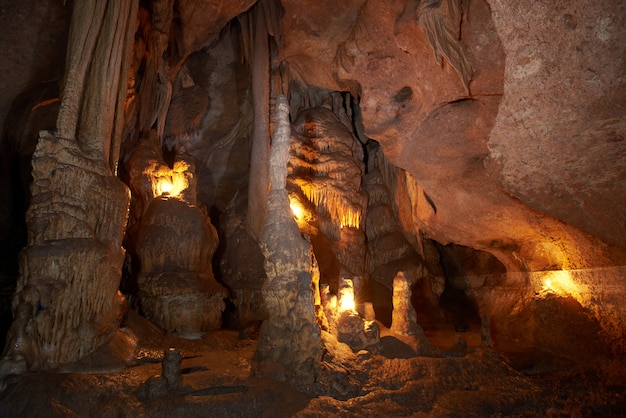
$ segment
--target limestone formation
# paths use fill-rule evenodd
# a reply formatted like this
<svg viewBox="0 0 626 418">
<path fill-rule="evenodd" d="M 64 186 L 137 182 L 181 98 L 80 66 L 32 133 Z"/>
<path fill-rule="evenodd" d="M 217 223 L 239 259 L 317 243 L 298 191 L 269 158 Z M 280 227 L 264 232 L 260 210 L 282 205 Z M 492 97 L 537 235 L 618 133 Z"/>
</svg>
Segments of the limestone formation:
<svg viewBox="0 0 626 418">
<path fill-rule="evenodd" d="M 141 225 L 138 230 L 136 249 L 140 264 L 138 279 L 139 295 L 142 310 L 148 318 L 169 332 L 174 332 L 186 337 L 198 337 L 205 331 L 220 328 L 223 311 L 225 307 L 224 299 L 228 296 L 226 289 L 214 280 L 211 261 L 218 243 L 217 234 L 207 215 L 198 208 L 174 197 L 156 197 L 150 204 L 141 221 Z"/>
<path fill-rule="evenodd" d="M 55 132 L 41 132 L 32 162 L 31 204 L 26 216 L 29 232 L 28 245 L 20 255 L 20 274 L 13 304 L 17 317 L 8 340 L 18 340 L 19 344 L 7 347 L 3 361 L 13 362 L 25 359 L 27 367 L 38 368 L 54 367 L 82 358 L 110 339 L 118 329 L 122 317 L 123 299 L 118 291 L 124 254 L 122 247 L 129 197 L 127 187 L 113 175 L 116 165 L 111 163 L 111 156 L 118 153 L 121 120 L 123 116 L 121 100 L 130 49 L 129 25 L 135 18 L 137 1 L 125 1 L 114 4 L 110 2 L 83 2 L 75 4 L 68 48 L 68 58 L 65 80 Z M 113 63 L 107 67 L 90 66 L 92 60 Z"/>
<path fill-rule="evenodd" d="M 626 332 L 626 266 L 625 50 L 626 7 L 623 1 L 423 0 L 119 0 L 21 0 L 0 6 L 1 83 L 0 88 L 0 344 L 6 336 L 0 371 L 0 416 L 302 415 L 501 415 L 618 416 L 624 411 Z M 161 377 L 152 379 L 164 349 L 174 346 L 180 350 Z M 136 337 L 113 362 L 122 326 Z M 92 373 L 23 373 L 52 368 Z"/>
<path fill-rule="evenodd" d="M 341 342 L 347 344 L 352 350 L 356 352 L 374 345 L 379 342 L 380 336 L 380 330 L 379 326 L 376 322 L 366 320 L 354 312 L 346 311 L 342 313 L 337 321 L 337 339 Z"/>
<path fill-rule="evenodd" d="M 269 376 L 279 380 L 287 380 L 299 387 L 311 389 L 317 375 L 322 352 L 320 332 L 315 313 L 309 244 L 301 235 L 289 206 L 289 200 L 286 188 L 287 178 L 287 164 L 289 157 L 289 141 L 291 129 L 289 121 L 289 109 L 285 96 L 279 96 L 277 102 L 277 120 L 273 137 L 270 165 L 270 176 L 271 186 L 268 199 L 267 218 L 261 241 L 264 255 L 267 280 L 262 288 L 269 317 L 263 324 L 255 359 L 255 369 L 258 374 Z"/>
<path fill-rule="evenodd" d="M 403 272 L 398 272 L 393 282 L 393 308 L 392 323 L 390 329 L 393 333 L 405 336 L 410 335 L 415 335 L 422 332 L 421 327 L 417 324 L 415 308 L 412 305 L 411 296 L 412 294 L 411 287 L 414 281 Z"/>
<path fill-rule="evenodd" d="M 361 146 L 358 141 L 331 110 L 323 107 L 302 110 L 295 121 L 289 166 L 288 188 L 290 195 L 291 207 L 302 208 L 303 214 L 296 214 L 300 229 L 311 237 L 314 252 L 319 263 L 322 282 L 330 283 L 333 290 L 337 291 L 339 277 L 362 277 L 366 276 L 365 265 L 366 250 L 363 220 L 366 216 L 367 196 L 361 188 L 361 178 L 364 171 Z M 357 295 L 361 289 L 360 283 L 356 283 Z"/>
<path fill-rule="evenodd" d="M 217 232 L 204 208 L 198 203 L 196 172 L 193 159 L 182 145 L 175 152 L 172 167 L 168 166 L 162 155 L 158 133 L 154 129 L 142 138 L 127 164 L 134 197 L 130 219 L 134 222 L 129 229 L 126 242 L 130 252 L 137 261 L 136 282 L 140 307 L 146 317 L 167 331 L 189 338 L 198 338 L 203 332 L 221 327 L 227 290 L 214 279 L 212 259 L 219 242 Z"/>
</svg>

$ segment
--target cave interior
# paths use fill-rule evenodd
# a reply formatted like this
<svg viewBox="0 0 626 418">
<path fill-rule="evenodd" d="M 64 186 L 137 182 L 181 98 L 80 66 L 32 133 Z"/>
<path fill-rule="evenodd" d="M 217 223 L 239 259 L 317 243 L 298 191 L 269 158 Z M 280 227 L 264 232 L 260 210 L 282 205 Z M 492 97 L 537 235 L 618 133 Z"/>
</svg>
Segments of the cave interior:
<svg viewBox="0 0 626 418">
<path fill-rule="evenodd" d="M 0 10 L 3 80 L 0 84 L 0 181 L 0 397 L 0 416 L 620 416 L 626 413 L 626 14 L 624 2 L 489 0 L 244 0 L 228 2 L 212 0 L 4 1 Z"/>
</svg>

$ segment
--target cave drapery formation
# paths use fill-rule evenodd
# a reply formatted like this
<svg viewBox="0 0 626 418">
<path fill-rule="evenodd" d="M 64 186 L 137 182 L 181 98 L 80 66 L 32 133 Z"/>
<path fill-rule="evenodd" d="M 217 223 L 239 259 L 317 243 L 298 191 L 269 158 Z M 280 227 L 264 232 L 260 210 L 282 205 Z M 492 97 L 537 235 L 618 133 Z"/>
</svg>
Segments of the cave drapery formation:
<svg viewBox="0 0 626 418">
<path fill-rule="evenodd" d="M 18 43 L 3 35 L 2 45 L 7 47 L 0 113 L 4 129 L 2 138 L 1 277 L 8 321 L 0 377 L 58 367 L 80 361 L 117 337 L 130 310 L 138 312 L 167 332 L 186 338 L 200 338 L 205 332 L 262 321 L 251 371 L 256 376 L 289 382 L 304 392 L 349 398 L 355 389 L 349 383 L 339 389 L 330 382 L 354 379 L 340 360 L 349 357 L 342 342 L 355 352 L 385 353 L 392 335 L 415 355 L 441 357 L 442 350 L 426 338 L 429 331 L 480 332 L 483 348 L 493 348 L 509 359 L 524 351 L 580 363 L 595 355 L 618 357 L 626 352 L 626 155 L 625 5 L 616 0 L 599 7 L 586 0 L 550 4 L 494 0 L 353 0 L 345 2 L 284 0 L 169 0 L 75 1 L 20 2 L 0 12 L 3 23 L 16 15 L 30 24 L 6 23 Z M 466 342 L 457 339 L 455 349 L 467 351 Z"/>
</svg>

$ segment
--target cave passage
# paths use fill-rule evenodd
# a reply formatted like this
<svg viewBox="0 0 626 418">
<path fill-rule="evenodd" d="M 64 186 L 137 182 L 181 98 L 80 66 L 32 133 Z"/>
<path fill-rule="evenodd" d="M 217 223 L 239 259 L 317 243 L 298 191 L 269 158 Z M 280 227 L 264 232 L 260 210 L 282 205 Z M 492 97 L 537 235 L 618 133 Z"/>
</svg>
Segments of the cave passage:
<svg viewBox="0 0 626 418">
<path fill-rule="evenodd" d="M 0 343 L 0 416 L 378 416 L 401 415 L 454 416 L 527 415 L 620 416 L 626 409 L 625 217 L 623 171 L 624 104 L 623 52 L 624 7 L 615 0 L 601 6 L 585 0 L 560 5 L 506 4 L 489 0 L 312 2 L 292 0 L 159 0 L 23 1 L 5 7 L 0 14 L 3 81 L 0 85 Z"/>
</svg>

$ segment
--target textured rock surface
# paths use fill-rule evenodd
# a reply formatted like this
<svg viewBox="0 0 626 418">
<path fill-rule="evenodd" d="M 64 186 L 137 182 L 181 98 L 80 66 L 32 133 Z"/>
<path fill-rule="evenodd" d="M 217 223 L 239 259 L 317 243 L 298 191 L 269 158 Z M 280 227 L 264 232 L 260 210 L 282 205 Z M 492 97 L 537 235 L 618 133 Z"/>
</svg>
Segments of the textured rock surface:
<svg viewBox="0 0 626 418">
<path fill-rule="evenodd" d="M 24 311 L 23 304 L 32 306 L 31 314 L 14 323 L 8 339 L 21 340 L 17 347 L 10 345 L 4 355 L 15 361 L 25 356 L 28 366 L 48 367 L 77 360 L 89 353 L 112 337 L 119 326 L 122 313 L 122 299 L 117 293 L 125 251 L 121 248 L 129 197 L 127 188 L 108 172 L 102 161 L 85 158 L 75 142 L 55 137 L 43 132 L 33 158 L 32 202 L 26 217 L 30 232 L 28 246 L 21 254 L 21 274 L 13 304 L 16 311 Z M 25 328 L 31 329 L 24 335 Z"/>
<path fill-rule="evenodd" d="M 407 276 L 406 272 L 398 272 L 393 282 L 393 310 L 392 323 L 390 329 L 392 333 L 400 335 L 416 335 L 422 332 L 421 328 L 417 323 L 416 313 L 415 309 L 412 305 L 411 294 L 412 296 L 411 286 L 416 279 Z"/>
<path fill-rule="evenodd" d="M 302 232 L 310 235 L 314 252 L 319 263 L 322 283 L 329 283 L 336 292 L 338 278 L 343 277 L 363 277 L 367 274 L 365 261 L 367 248 L 363 228 L 363 220 L 366 216 L 367 196 L 361 188 L 361 179 L 364 171 L 362 146 L 330 109 L 322 107 L 302 110 L 294 122 L 294 132 L 290 151 L 288 189 L 290 193 L 290 200 L 304 212 L 295 217 Z M 359 283 L 354 283 L 358 293 Z"/>
<path fill-rule="evenodd" d="M 596 4 L 588 0 L 542 3 L 497 0 L 445 1 L 327 0 L 258 1 L 254 13 L 245 13 L 256 2 L 215 0 L 140 2 L 137 33 L 126 31 L 127 39 L 136 37 L 127 90 L 115 88 L 119 80 L 111 66 L 88 65 L 91 62 L 117 63 L 120 56 L 106 46 L 114 31 L 107 31 L 93 60 L 87 52 L 84 62 L 67 61 L 72 74 L 58 86 L 71 103 L 64 103 L 60 131 L 81 133 L 76 141 L 112 173 L 117 163 L 117 141 L 123 138 L 121 177 L 133 187 L 132 221 L 134 224 L 150 206 L 152 191 L 142 195 L 143 160 L 183 157 L 196 168 L 199 201 L 206 204 L 225 241 L 222 273 L 238 277 L 222 278 L 233 289 L 232 301 L 242 309 L 235 320 L 271 318 L 262 329 L 258 369 L 276 377 L 297 380 L 305 387 L 317 376 L 319 359 L 334 395 L 345 399 L 361 394 L 354 361 L 338 361 L 346 347 L 322 333 L 326 354 L 319 348 L 310 245 L 299 236 L 282 191 L 274 194 L 269 211 L 275 211 L 264 243 L 268 281 L 262 293 L 264 274 L 259 253 L 237 266 L 259 231 L 249 231 L 242 219 L 255 218 L 261 226 L 264 216 L 258 201 L 265 203 L 265 145 L 250 159 L 252 124 L 265 140 L 274 123 L 268 107 L 278 91 L 287 92 L 299 135 L 323 143 L 318 134 L 329 126 L 340 128 L 350 146 L 332 151 L 338 154 L 353 154 L 341 162 L 316 148 L 306 169 L 320 169 L 320 162 L 334 170 L 318 170 L 329 194 L 350 196 L 334 205 L 318 205 L 337 216 L 339 208 L 362 209 L 365 231 L 338 227 L 330 217 L 314 228 L 326 231 L 313 247 L 324 248 L 328 257 L 317 255 L 322 276 L 337 278 L 345 266 L 350 277 L 372 274 L 371 298 L 385 299 L 389 307 L 395 272 L 414 270 L 424 277 L 412 287 L 418 320 L 427 318 L 432 328 L 424 334 L 435 339 L 437 320 L 471 333 L 482 317 L 483 329 L 492 329 L 494 346 L 512 359 L 510 363 L 535 372 L 553 360 L 559 367 L 624 351 L 626 296 L 621 265 L 626 262 L 624 176 L 624 5 L 616 0 Z M 4 47 L 16 37 L 29 38 L 22 50 L 11 46 L 4 48 L 16 66 L 4 72 L 0 116 L 27 84 L 58 79 L 66 48 L 73 57 L 77 45 L 61 46 L 67 9 L 25 2 L 1 10 L 16 15 L 0 39 Z M 117 228 L 99 215 L 116 204 L 110 202 L 87 214 L 88 222 L 74 215 L 84 210 L 81 205 L 67 205 L 73 184 L 58 190 L 42 181 L 37 186 L 61 202 L 29 226 L 51 249 L 43 250 L 37 245 L 24 252 L 25 260 L 65 259 L 72 278 L 81 258 L 92 260 L 99 244 L 83 244 L 96 217 L 95 229 Z M 453 414 L 461 391 L 470 401 L 462 404 L 477 415 L 482 412 L 464 381 L 453 387 L 451 395 L 428 392 L 426 413 Z M 377 158 L 370 143 L 362 156 L 358 141 L 379 143 L 385 161 L 367 174 L 372 216 L 365 219 L 366 203 L 357 187 L 365 170 L 362 162 Z M 42 331 L 32 318 L 38 305 L 19 302 L 15 312 L 17 342 Z M 380 392 L 350 404 L 319 399 L 321 411 L 338 414 L 359 411 L 355 408 L 380 403 L 389 393 Z M 381 356 L 431 354 L 398 339 L 381 338 Z M 424 395 L 425 387 L 415 383 L 422 375 L 418 372 L 386 376 L 372 385 L 413 388 Z M 322 122 L 297 120 L 295 110 L 325 107 Z M 68 254 L 60 255 L 55 237 L 46 228 L 66 228 Z M 482 384 L 490 394 L 489 399 L 517 411 L 489 382 Z M 469 343 L 459 336 L 448 353 L 465 357 Z M 4 204 L 0 216 L 11 218 L 3 226 L 21 218 Z M 35 115 L 46 108 L 41 100 L 23 108 Z M 20 147 L 3 138 L 1 150 L 15 154 Z M 251 206 L 246 199 L 250 180 L 258 182 Z M 77 177 L 83 171 L 63 166 L 60 173 Z M 83 76 L 95 81 L 81 94 Z M 49 286 L 37 292 L 52 296 L 58 289 Z M 21 300 L 37 300 L 39 296 L 24 291 Z M 349 190 L 334 193 L 348 176 Z M 33 31 L 24 8 L 31 4 Z M 88 284 L 72 291 L 91 295 Z M 75 22 L 83 28 L 92 26 L 88 18 Z M 86 106 L 85 119 L 71 123 Z M 43 281 L 43 267 L 31 270 Z M 447 373 L 448 368 L 429 369 L 429 373 Z M 31 352 L 41 352 L 41 344 L 31 344 Z M 319 119 L 322 111 L 314 110 L 309 119 Z M 395 393 L 399 405 L 407 395 Z M 519 391 L 520 405 L 529 403 Z M 38 354 L 24 360 L 34 364 Z"/>
<path fill-rule="evenodd" d="M 301 235 L 289 206 L 289 200 L 286 188 L 287 180 L 287 164 L 289 157 L 289 143 L 291 128 L 289 121 L 289 110 L 286 100 L 283 96 L 279 96 L 277 104 L 277 125 L 273 136 L 270 164 L 270 175 L 271 187 L 268 198 L 267 216 L 262 237 L 261 245 L 265 258 L 264 268 L 268 277 L 262 288 L 269 317 L 263 324 L 254 366 L 257 374 L 280 380 L 288 380 L 299 388 L 311 390 L 318 376 L 322 350 L 319 327 L 316 321 L 309 244 Z"/>
<path fill-rule="evenodd" d="M 590 233 L 608 243 L 624 248 L 626 244 L 623 231 L 626 226 L 625 199 L 626 157 L 624 107 L 626 103 L 626 63 L 623 58 L 626 17 L 626 5 L 620 1 L 608 1 L 600 7 L 593 7 L 586 1 L 558 2 L 542 5 L 532 5 L 522 1 L 505 2 L 490 1 L 494 23 L 506 57 L 504 71 L 505 80 L 504 93 L 493 130 L 489 136 L 489 170 L 506 191 L 532 208 Z M 542 19 L 525 19 L 531 15 L 541 15 Z"/>
<path fill-rule="evenodd" d="M 134 20 L 137 4 L 131 0 L 114 4 L 105 2 L 97 4 L 83 3 L 75 6 L 68 44 L 67 67 L 55 133 L 41 131 L 32 162 L 33 167 L 30 205 L 26 218 L 29 233 L 27 247 L 21 252 L 20 274 L 13 304 L 18 321 L 13 322 L 4 356 L 5 364 L 17 364 L 23 369 L 53 367 L 80 359 L 111 339 L 119 327 L 122 315 L 123 299 L 118 291 L 124 252 L 121 246 L 125 228 L 129 197 L 127 187 L 112 174 L 110 155 L 118 155 L 120 133 L 117 128 L 123 115 L 120 99 L 130 51 L 128 24 Z M 92 59 L 112 63 L 105 67 L 89 67 Z M 117 29 L 122 36 L 114 37 Z"/>
<path fill-rule="evenodd" d="M 212 256 L 218 244 L 217 234 L 208 216 L 198 208 L 176 198 L 154 198 L 141 220 L 141 225 L 138 230 L 136 249 L 140 265 L 140 269 L 137 279 L 141 307 L 146 317 L 170 332 L 176 332 L 183 336 L 196 337 L 204 331 L 220 328 L 225 305 L 224 300 L 228 295 L 226 289 L 215 281 L 212 270 Z"/>
</svg>

